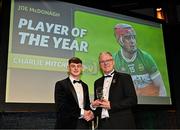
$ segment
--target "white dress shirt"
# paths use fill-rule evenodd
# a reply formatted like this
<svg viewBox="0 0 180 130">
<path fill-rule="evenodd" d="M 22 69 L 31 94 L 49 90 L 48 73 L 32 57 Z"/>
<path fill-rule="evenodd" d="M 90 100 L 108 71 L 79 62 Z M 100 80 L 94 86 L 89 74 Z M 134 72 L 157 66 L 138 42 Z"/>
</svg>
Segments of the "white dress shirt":
<svg viewBox="0 0 180 130">
<path fill-rule="evenodd" d="M 70 79 L 72 83 L 76 93 L 78 101 L 79 108 L 81 109 L 81 113 L 80 118 L 84 115 L 84 97 L 83 88 L 81 83 L 76 83 L 78 82 L 74 83 L 73 82 L 75 79 L 71 76 L 69 76 Z"/>
<path fill-rule="evenodd" d="M 106 77 L 104 78 L 103 91 L 103 98 L 107 100 L 109 99 L 109 92 L 111 84 L 114 74 L 113 71 L 114 73 L 114 69 L 112 72 L 107 75 L 110 75 L 112 77 Z M 102 108 L 101 118 L 108 118 L 109 116 L 108 110 L 104 108 Z M 104 76 L 106 76 L 105 74 Z"/>
</svg>

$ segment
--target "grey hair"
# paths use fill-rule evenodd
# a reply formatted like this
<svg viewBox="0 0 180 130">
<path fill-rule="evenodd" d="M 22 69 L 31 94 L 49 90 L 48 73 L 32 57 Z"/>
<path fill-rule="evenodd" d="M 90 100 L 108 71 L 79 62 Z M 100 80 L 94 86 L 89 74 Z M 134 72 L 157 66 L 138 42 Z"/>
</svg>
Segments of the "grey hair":
<svg viewBox="0 0 180 130">
<path fill-rule="evenodd" d="M 110 55 L 109 56 L 113 57 L 111 53 L 107 51 L 104 51 L 100 53 L 99 56 L 99 61 L 101 56 L 101 55 L 106 54 Z"/>
</svg>

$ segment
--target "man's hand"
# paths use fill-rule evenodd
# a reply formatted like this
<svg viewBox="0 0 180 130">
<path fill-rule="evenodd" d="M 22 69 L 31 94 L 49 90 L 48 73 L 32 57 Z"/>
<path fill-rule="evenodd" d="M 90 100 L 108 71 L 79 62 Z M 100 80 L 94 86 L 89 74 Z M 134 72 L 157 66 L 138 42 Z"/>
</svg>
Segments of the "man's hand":
<svg viewBox="0 0 180 130">
<path fill-rule="evenodd" d="M 97 99 L 97 100 L 91 102 L 92 107 L 95 108 L 100 107 L 101 100 Z"/>
<path fill-rule="evenodd" d="M 94 117 L 94 115 L 92 111 L 90 110 L 84 110 L 84 114 L 83 118 L 87 121 L 89 121 L 93 119 Z"/>
<path fill-rule="evenodd" d="M 136 89 L 136 94 L 139 96 L 159 96 L 159 87 L 158 87 L 154 85 L 151 84 L 144 87 L 145 88 L 140 88 Z"/>
<path fill-rule="evenodd" d="M 110 101 L 106 100 L 107 99 L 102 99 L 100 102 L 100 107 L 107 109 L 108 109 L 112 108 L 110 106 Z"/>
</svg>

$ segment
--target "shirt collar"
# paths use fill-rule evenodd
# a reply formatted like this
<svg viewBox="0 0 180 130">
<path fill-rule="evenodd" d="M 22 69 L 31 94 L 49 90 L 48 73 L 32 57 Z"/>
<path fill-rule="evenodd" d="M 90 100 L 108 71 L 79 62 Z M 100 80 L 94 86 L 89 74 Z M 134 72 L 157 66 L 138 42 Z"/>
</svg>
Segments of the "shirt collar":
<svg viewBox="0 0 180 130">
<path fill-rule="evenodd" d="M 75 80 L 79 80 L 80 79 L 75 79 L 70 75 L 69 74 L 69 78 L 72 84 L 73 84 L 74 79 Z"/>
<path fill-rule="evenodd" d="M 115 70 L 113 69 L 110 73 L 106 74 L 103 75 L 105 76 L 109 75 L 113 77 L 114 73 Z"/>
<path fill-rule="evenodd" d="M 121 48 L 121 53 L 122 57 L 127 63 L 132 62 L 135 60 L 137 56 L 137 52 L 135 52 L 135 53 L 131 59 L 126 58 L 123 53 L 122 49 Z"/>
</svg>

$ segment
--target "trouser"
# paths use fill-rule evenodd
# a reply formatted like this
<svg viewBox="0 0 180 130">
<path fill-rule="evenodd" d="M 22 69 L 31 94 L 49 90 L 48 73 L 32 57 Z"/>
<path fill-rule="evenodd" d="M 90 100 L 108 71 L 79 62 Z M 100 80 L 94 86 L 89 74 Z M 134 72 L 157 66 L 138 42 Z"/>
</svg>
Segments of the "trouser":
<svg viewBox="0 0 180 130">
<path fill-rule="evenodd" d="M 87 120 L 82 119 L 78 119 L 77 122 L 76 129 L 89 129 L 90 127 L 90 122 L 85 121 Z"/>
</svg>

